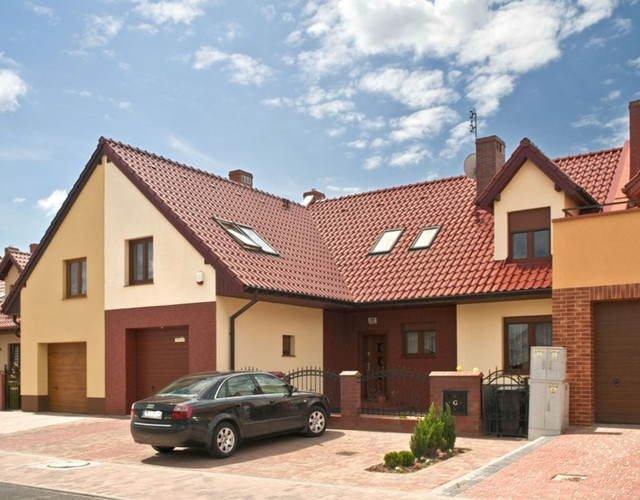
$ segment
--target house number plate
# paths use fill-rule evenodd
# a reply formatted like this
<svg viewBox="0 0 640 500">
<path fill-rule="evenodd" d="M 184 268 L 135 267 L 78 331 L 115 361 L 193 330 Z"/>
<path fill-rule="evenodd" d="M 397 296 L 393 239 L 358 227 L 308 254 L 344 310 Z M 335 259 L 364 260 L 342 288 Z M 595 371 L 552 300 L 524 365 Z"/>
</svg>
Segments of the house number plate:
<svg viewBox="0 0 640 500">
<path fill-rule="evenodd" d="M 143 418 L 159 420 L 163 419 L 162 418 L 162 411 L 160 410 L 143 410 L 141 416 Z"/>
</svg>

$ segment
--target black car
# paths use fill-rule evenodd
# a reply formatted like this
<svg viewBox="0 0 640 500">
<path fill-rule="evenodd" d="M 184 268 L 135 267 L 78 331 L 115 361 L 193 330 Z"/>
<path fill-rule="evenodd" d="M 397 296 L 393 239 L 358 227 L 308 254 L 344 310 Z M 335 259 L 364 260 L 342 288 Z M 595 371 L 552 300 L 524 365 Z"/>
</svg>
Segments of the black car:
<svg viewBox="0 0 640 500">
<path fill-rule="evenodd" d="M 242 439 L 295 432 L 301 432 L 311 437 L 321 436 L 325 431 L 329 416 L 329 402 L 324 394 L 299 391 L 280 378 L 266 372 L 209 372 L 188 375 L 176 380 L 153 396 L 134 403 L 131 408 L 131 418 L 130 429 L 135 442 L 151 445 L 158 452 L 167 453 L 178 447 L 206 448 L 213 457 L 223 458 L 231 456 Z"/>
</svg>

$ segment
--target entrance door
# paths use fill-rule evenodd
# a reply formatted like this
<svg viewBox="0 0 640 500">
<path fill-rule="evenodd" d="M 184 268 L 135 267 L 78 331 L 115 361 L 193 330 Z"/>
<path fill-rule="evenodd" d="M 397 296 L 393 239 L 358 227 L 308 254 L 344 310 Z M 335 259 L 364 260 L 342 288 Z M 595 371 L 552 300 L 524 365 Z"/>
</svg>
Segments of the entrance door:
<svg viewBox="0 0 640 500">
<path fill-rule="evenodd" d="M 87 382 L 86 359 L 86 343 L 60 343 L 48 345 L 48 384 L 49 410 L 55 412 L 87 413 Z"/>
<path fill-rule="evenodd" d="M 188 332 L 186 327 L 170 327 L 172 328 L 144 329 L 136 331 L 136 400 L 143 399 L 152 395 L 176 379 L 189 373 L 188 356 Z"/>
<path fill-rule="evenodd" d="M 595 303 L 595 421 L 602 423 L 640 424 L 640 367 L 640 301 L 627 301 L 623 302 Z"/>
<path fill-rule="evenodd" d="M 387 358 L 386 335 L 382 334 L 365 334 L 363 338 L 363 364 L 361 372 L 365 377 L 366 382 L 363 385 L 363 392 L 362 396 L 364 400 L 370 400 L 374 401 L 381 397 L 386 397 L 386 376 L 376 377 L 374 372 L 382 371 L 387 369 Z"/>
</svg>

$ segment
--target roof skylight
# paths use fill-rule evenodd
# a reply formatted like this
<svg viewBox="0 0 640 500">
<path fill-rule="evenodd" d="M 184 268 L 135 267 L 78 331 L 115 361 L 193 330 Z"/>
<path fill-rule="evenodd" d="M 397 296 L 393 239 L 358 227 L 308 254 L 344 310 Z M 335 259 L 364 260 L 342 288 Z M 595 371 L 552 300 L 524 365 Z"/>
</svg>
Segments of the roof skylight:
<svg viewBox="0 0 640 500">
<path fill-rule="evenodd" d="M 226 232 L 233 238 L 244 248 L 249 250 L 267 253 L 273 255 L 279 255 L 277 251 L 266 242 L 253 228 L 235 223 L 218 219 L 215 219 Z"/>
<path fill-rule="evenodd" d="M 370 252 L 370 254 L 376 254 L 389 253 L 393 249 L 404 229 L 393 229 L 384 231 L 375 245 Z"/>
<path fill-rule="evenodd" d="M 422 229 L 422 230 L 411 247 L 411 251 L 412 250 L 428 249 L 432 244 L 440 229 L 440 227 L 430 227 Z"/>
</svg>

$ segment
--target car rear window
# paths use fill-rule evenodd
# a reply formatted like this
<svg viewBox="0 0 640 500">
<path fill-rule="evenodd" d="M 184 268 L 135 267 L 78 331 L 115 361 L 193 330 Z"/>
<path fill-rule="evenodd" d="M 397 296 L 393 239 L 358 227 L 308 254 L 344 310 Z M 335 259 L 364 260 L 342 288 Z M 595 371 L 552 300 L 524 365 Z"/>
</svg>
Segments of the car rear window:
<svg viewBox="0 0 640 500">
<path fill-rule="evenodd" d="M 199 397 L 211 387 L 215 380 L 215 377 L 208 377 L 204 378 L 196 377 L 186 377 L 175 381 L 157 393 L 158 396 L 162 396 Z"/>
</svg>

